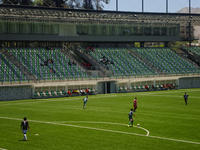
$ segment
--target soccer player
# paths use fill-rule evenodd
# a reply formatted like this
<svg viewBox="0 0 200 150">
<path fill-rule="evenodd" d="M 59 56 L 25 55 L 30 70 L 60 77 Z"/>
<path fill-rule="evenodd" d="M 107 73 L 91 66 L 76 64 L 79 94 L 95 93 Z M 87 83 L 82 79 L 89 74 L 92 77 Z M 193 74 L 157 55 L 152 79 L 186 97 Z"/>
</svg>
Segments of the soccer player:
<svg viewBox="0 0 200 150">
<path fill-rule="evenodd" d="M 26 117 L 24 117 L 24 119 L 21 123 L 21 128 L 24 135 L 24 139 L 22 139 L 26 141 L 27 139 L 27 134 L 26 136 L 27 131 L 29 128 L 29 124 Z"/>
<path fill-rule="evenodd" d="M 128 115 L 129 119 L 128 127 L 132 127 L 133 125 L 133 120 L 134 122 L 133 118 L 133 114 L 135 116 L 133 113 L 133 109 L 131 109 Z"/>
<path fill-rule="evenodd" d="M 137 106 L 137 97 L 135 97 L 133 101 L 133 111 L 136 112 Z"/>
<path fill-rule="evenodd" d="M 187 95 L 186 91 L 184 95 L 185 105 L 187 105 L 187 103 L 189 95 Z"/>
<path fill-rule="evenodd" d="M 85 109 L 87 101 L 88 101 L 88 95 L 86 95 L 86 96 L 83 100 L 83 109 Z"/>
</svg>

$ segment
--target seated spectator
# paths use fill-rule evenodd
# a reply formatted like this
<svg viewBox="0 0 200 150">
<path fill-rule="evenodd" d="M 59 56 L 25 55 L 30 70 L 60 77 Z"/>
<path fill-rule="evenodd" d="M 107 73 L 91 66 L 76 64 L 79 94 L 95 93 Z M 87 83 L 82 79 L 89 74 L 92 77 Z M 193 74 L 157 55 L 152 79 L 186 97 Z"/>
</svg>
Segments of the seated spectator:
<svg viewBox="0 0 200 150">
<path fill-rule="evenodd" d="M 114 64 L 113 61 L 111 61 L 104 56 L 102 58 L 101 57 L 99 61 L 105 65 L 112 64 Z"/>
<path fill-rule="evenodd" d="M 81 94 L 80 93 L 80 91 L 76 89 L 72 91 L 72 94 L 77 95 Z"/>
<path fill-rule="evenodd" d="M 89 89 L 88 88 L 85 90 L 86 94 L 89 94 Z"/>
<path fill-rule="evenodd" d="M 148 90 L 149 90 L 149 86 L 147 85 L 145 85 L 145 89 Z"/>
<path fill-rule="evenodd" d="M 43 66 L 48 66 L 49 64 L 53 64 L 54 63 L 53 59 L 48 59 L 44 61 L 44 64 L 41 63 L 40 65 Z"/>
<path fill-rule="evenodd" d="M 81 88 L 80 93 L 81 95 L 85 95 L 84 89 L 83 91 Z"/>
<path fill-rule="evenodd" d="M 163 89 L 167 89 L 167 88 L 166 84 L 163 84 Z"/>
<path fill-rule="evenodd" d="M 56 71 L 52 68 L 50 68 L 50 72 L 52 73 L 56 73 Z"/>
<path fill-rule="evenodd" d="M 48 59 L 48 63 L 51 64 L 55 63 L 54 62 L 53 59 Z"/>
<path fill-rule="evenodd" d="M 44 62 L 44 66 L 48 66 L 48 60 L 47 60 L 45 61 Z"/>
<path fill-rule="evenodd" d="M 76 64 L 73 60 L 72 65 L 76 65 Z"/>
<path fill-rule="evenodd" d="M 70 90 L 68 90 L 67 93 L 69 96 L 72 96 L 72 94 Z"/>
<path fill-rule="evenodd" d="M 82 65 L 86 67 L 90 67 L 93 66 L 89 63 L 82 62 Z"/>
</svg>

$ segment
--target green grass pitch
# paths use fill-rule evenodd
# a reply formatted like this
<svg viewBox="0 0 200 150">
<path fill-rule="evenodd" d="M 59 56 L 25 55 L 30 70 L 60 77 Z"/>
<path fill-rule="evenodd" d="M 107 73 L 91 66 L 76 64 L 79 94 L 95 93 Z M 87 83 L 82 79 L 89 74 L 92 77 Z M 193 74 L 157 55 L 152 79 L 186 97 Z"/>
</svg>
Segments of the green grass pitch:
<svg viewBox="0 0 200 150">
<path fill-rule="evenodd" d="M 200 150 L 200 89 L 186 89 L 188 90 L 173 90 L 154 92 L 122 93 L 123 94 L 111 94 L 90 96 L 86 108 L 87 109 L 82 109 L 83 97 L 71 97 L 44 99 L 9 101 L 4 101 L 0 102 L 0 150 L 6 149 L 7 150 L 127 150 L 131 149 L 138 150 Z M 132 101 L 135 96 L 138 98 L 138 106 L 134 123 L 135 126 L 131 128 L 128 127 L 128 114 L 132 105 Z M 22 141 L 23 135 L 20 129 L 20 123 L 25 115 L 28 118 L 30 126 L 27 136 L 29 141 Z M 185 91 L 189 94 L 188 106 L 185 106 L 183 96 Z M 140 123 L 140 127 L 136 126 Z"/>
</svg>

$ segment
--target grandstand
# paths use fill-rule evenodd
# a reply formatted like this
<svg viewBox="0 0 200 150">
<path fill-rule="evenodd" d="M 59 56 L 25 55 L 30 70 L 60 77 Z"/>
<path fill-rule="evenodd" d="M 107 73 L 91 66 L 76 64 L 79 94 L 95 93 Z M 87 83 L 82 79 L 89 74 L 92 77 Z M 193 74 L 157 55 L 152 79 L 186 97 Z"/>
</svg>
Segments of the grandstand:
<svg viewBox="0 0 200 150">
<path fill-rule="evenodd" d="M 136 49 L 137 53 L 146 58 L 149 62 L 153 62 L 153 66 L 154 66 L 162 73 L 172 74 L 191 73 L 199 73 L 199 67 L 198 67 L 177 55 L 177 54 L 173 52 L 168 48 L 153 48 L 149 49 Z"/>
<path fill-rule="evenodd" d="M 10 49 L 7 51 L 17 58 L 18 61 L 22 63 L 21 65 L 25 66 L 28 70 L 29 72 L 35 76 L 37 80 L 53 80 L 57 79 L 74 78 L 83 78 L 87 77 L 87 75 L 84 70 L 81 70 L 81 68 L 75 64 L 71 63 L 69 58 L 63 54 L 62 54 L 60 49 L 53 49 L 49 50 L 43 49 Z"/>
<path fill-rule="evenodd" d="M 193 25 L 200 25 L 200 15 L 196 14 L 160 13 L 117 12 L 107 11 L 98 11 L 78 10 L 54 8 L 44 8 L 28 6 L 22 6 L 0 5 L 0 69 L 1 95 L 1 99 L 14 99 L 33 98 L 56 97 L 76 95 L 81 95 L 81 89 L 88 92 L 83 92 L 92 94 L 99 93 L 128 92 L 135 91 L 160 90 L 166 89 L 179 88 L 180 84 L 179 79 L 183 77 L 200 77 L 200 65 L 189 56 L 188 51 L 199 56 L 199 48 L 183 48 L 178 49 L 186 55 L 179 55 L 173 48 L 169 46 L 169 42 L 189 40 L 188 21 L 189 19 Z M 25 87 L 17 97 L 7 95 L 9 90 L 14 96 L 18 90 L 13 93 L 12 86 L 19 87 Z M 145 42 L 159 42 L 162 47 L 145 47 Z M 31 93 L 28 95 L 23 96 L 23 93 Z M 191 85 L 193 88 L 197 85 Z"/>
<path fill-rule="evenodd" d="M 189 47 L 185 49 L 187 49 L 187 51 L 188 51 L 195 54 L 196 55 L 200 56 L 200 48 L 198 47 Z"/>
</svg>

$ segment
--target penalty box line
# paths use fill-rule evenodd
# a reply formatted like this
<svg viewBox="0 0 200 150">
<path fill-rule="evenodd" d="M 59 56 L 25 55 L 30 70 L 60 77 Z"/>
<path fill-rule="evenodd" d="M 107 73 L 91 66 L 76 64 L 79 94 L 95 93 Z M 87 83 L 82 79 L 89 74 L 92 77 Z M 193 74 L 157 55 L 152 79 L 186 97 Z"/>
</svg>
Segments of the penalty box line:
<svg viewBox="0 0 200 150">
<path fill-rule="evenodd" d="M 102 131 L 106 132 L 117 133 L 129 135 L 134 135 L 143 137 L 147 137 L 157 139 L 166 140 L 171 141 L 184 143 L 195 144 L 200 145 L 200 142 L 196 142 L 192 141 L 184 140 L 169 138 L 156 136 L 147 136 L 143 134 L 141 134 L 126 132 L 121 131 L 106 129 L 97 128 L 82 126 L 69 124 L 65 124 L 52 122 L 39 121 L 35 120 L 29 120 L 29 121 L 37 123 L 48 124 L 56 125 L 65 126 L 80 128 L 88 129 L 91 130 Z M 21 122 L 21 119 L 17 118 L 4 117 L 0 117 L 0 119 L 15 120 L 20 120 Z"/>
</svg>

